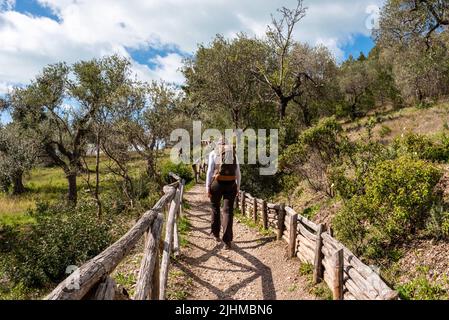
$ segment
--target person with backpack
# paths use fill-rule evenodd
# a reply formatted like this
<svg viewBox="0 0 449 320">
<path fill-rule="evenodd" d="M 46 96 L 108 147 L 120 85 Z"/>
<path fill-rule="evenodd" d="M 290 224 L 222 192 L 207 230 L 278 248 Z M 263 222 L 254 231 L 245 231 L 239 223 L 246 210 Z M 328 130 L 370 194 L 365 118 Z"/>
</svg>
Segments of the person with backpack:
<svg viewBox="0 0 449 320">
<path fill-rule="evenodd" d="M 209 158 L 206 179 L 206 191 L 211 201 L 212 212 L 211 217 L 211 233 L 217 242 L 220 242 L 220 228 L 222 225 L 223 231 L 223 235 L 222 239 L 225 244 L 226 249 L 231 249 L 233 238 L 233 214 L 235 198 L 240 189 L 241 175 L 240 168 L 234 146 L 226 141 L 226 139 L 220 139 L 215 149 L 209 154 Z M 220 209 L 221 201 L 223 198 L 223 216 L 221 222 Z"/>
</svg>

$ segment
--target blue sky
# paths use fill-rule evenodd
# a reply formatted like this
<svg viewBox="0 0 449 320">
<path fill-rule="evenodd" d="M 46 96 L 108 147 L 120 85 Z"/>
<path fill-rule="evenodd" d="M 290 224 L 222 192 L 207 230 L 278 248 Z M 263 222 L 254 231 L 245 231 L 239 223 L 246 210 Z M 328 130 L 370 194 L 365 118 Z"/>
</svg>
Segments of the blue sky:
<svg viewBox="0 0 449 320">
<path fill-rule="evenodd" d="M 133 63 L 133 70 L 140 79 L 146 81 L 161 79 L 180 84 L 184 80 L 179 70 L 185 57 L 193 54 L 198 44 L 209 43 L 217 33 L 231 38 L 241 31 L 263 38 L 272 13 L 281 6 L 292 7 L 296 4 L 295 0 L 125 0 L 0 0 L 0 95 L 6 93 L 14 86 L 26 84 L 47 64 L 62 61 L 69 63 L 115 53 L 129 57 Z M 315 45 L 322 44 L 328 47 L 340 63 L 350 55 L 358 56 L 362 50 L 366 55 L 373 46 L 369 24 L 385 0 L 303 0 L 308 8 L 306 17 L 299 23 L 295 32 L 296 40 Z"/>
<path fill-rule="evenodd" d="M 350 55 L 351 55 L 356 58 L 360 55 L 361 51 L 362 52 L 367 56 L 375 44 L 371 37 L 370 37 L 363 35 L 359 34 L 354 36 L 354 40 L 342 46 L 342 50 L 344 51 L 344 60 L 348 59 Z"/>
<path fill-rule="evenodd" d="M 24 13 L 25 14 L 29 14 L 34 16 L 45 17 L 59 21 L 59 20 L 58 16 L 54 14 L 50 8 L 46 7 L 35 0 L 18 0 L 20 1 L 15 1 L 15 3 L 13 9 L 18 12 Z"/>
</svg>

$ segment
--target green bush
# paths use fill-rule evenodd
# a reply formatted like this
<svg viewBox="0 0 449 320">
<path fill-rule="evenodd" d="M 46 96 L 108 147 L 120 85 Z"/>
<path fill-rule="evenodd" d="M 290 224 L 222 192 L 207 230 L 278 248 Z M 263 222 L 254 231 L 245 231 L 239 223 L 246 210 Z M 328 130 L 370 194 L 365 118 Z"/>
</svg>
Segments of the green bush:
<svg viewBox="0 0 449 320">
<path fill-rule="evenodd" d="M 313 273 L 313 265 L 309 263 L 301 263 L 300 266 L 299 270 L 299 274 L 302 276 L 306 276 L 314 274 Z"/>
<path fill-rule="evenodd" d="M 112 241 L 110 233 L 111 222 L 107 219 L 98 220 L 95 213 L 96 209 L 95 205 L 80 204 L 75 208 L 68 208 L 64 205 L 49 206 L 48 204 L 39 203 L 36 209 L 29 212 L 37 222 L 30 226 L 28 231 L 22 231 L 15 241 L 4 262 L 7 275 L 14 283 L 22 283 L 26 286 L 37 288 L 62 281 L 66 276 L 65 272 L 67 267 L 71 265 L 80 265 L 89 259 L 95 256 L 107 247 Z"/>
<path fill-rule="evenodd" d="M 350 199 L 358 193 L 363 187 L 363 181 L 357 177 L 347 177 L 346 172 L 344 165 L 339 167 L 335 167 L 331 169 L 329 174 L 329 178 L 332 184 L 333 188 L 340 197 L 344 200 Z"/>
<path fill-rule="evenodd" d="M 435 101 L 432 100 L 428 98 L 416 104 L 416 108 L 419 109 L 427 109 L 431 108 L 435 105 Z"/>
<path fill-rule="evenodd" d="M 391 134 L 392 131 L 391 128 L 385 125 L 382 125 L 380 130 L 380 134 L 379 132 L 381 138 L 383 138 Z"/>
<path fill-rule="evenodd" d="M 435 279 L 428 279 L 427 276 L 428 272 L 428 268 L 419 268 L 418 276 L 414 279 L 404 284 L 400 285 L 396 288 L 398 292 L 401 299 L 406 300 L 447 300 L 449 297 L 449 292 L 445 288 L 449 283 L 446 277 L 443 281 L 438 281 Z"/>
<path fill-rule="evenodd" d="M 312 189 L 318 192 L 322 192 L 331 197 L 335 196 L 334 195 L 330 179 L 331 168 L 341 162 L 342 154 L 348 146 L 349 143 L 347 138 L 343 133 L 343 129 L 334 117 L 321 119 L 317 125 L 304 131 L 299 138 L 296 144 L 291 145 L 285 149 L 280 159 L 280 167 L 287 173 L 292 173 L 297 175 L 306 181 Z"/>
<path fill-rule="evenodd" d="M 174 181 L 170 178 L 169 173 L 171 172 L 176 174 L 186 181 L 186 183 L 192 181 L 194 177 L 192 168 L 188 165 L 182 163 L 176 164 L 170 161 L 168 161 L 162 165 L 161 174 L 163 182 L 167 184 L 168 184 Z"/>
<path fill-rule="evenodd" d="M 412 133 L 408 133 L 402 138 L 396 139 L 393 144 L 393 149 L 397 151 L 400 154 L 408 154 L 417 158 L 434 162 L 445 162 L 449 160 L 449 139 L 447 136 L 443 135 L 435 141 L 430 138 L 423 135 Z"/>
<path fill-rule="evenodd" d="M 346 202 L 344 206 L 337 214 L 334 220 L 334 225 L 337 237 L 351 247 L 356 253 L 374 258 L 383 254 L 382 250 L 389 248 L 403 240 L 408 236 L 424 226 L 433 204 L 439 201 L 439 196 L 433 191 L 441 176 L 441 172 L 430 163 L 420 160 L 416 160 L 406 157 L 401 157 L 397 159 L 382 161 L 372 167 L 364 182 L 365 188 L 364 194 L 356 196 Z"/>
<path fill-rule="evenodd" d="M 365 191 L 365 180 L 371 170 L 371 168 L 380 162 L 392 159 L 395 156 L 385 146 L 378 142 L 372 141 L 365 142 L 359 141 L 360 142 L 346 143 L 343 153 L 345 157 L 342 165 L 332 167 L 330 171 L 330 179 L 337 194 L 341 196 L 345 200 L 351 199 L 354 195 L 362 195 Z"/>
<path fill-rule="evenodd" d="M 426 230 L 428 235 L 438 239 L 449 239 L 449 214 L 442 205 L 435 205 L 430 212 L 430 216 L 427 221 L 426 226 Z"/>
</svg>

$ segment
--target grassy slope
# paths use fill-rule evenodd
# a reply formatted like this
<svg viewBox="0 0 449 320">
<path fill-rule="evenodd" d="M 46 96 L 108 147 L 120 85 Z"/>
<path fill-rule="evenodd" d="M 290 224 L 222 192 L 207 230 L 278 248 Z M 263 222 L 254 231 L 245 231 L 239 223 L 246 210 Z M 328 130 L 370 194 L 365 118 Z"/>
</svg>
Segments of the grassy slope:
<svg viewBox="0 0 449 320">
<path fill-rule="evenodd" d="M 12 196 L 0 193 L 0 224 L 7 224 L 11 225 L 16 224 L 28 223 L 32 221 L 30 217 L 26 214 L 27 210 L 35 207 L 36 201 L 42 201 L 55 202 L 64 198 L 68 188 L 68 183 L 62 170 L 58 167 L 47 168 L 39 167 L 32 170 L 24 179 L 24 183 L 27 190 L 25 194 L 18 196 Z M 106 190 L 112 187 L 115 182 L 114 177 L 108 173 L 108 162 L 103 158 L 100 164 L 100 189 Z M 87 174 L 83 174 L 78 177 L 78 187 L 79 197 L 89 196 L 87 190 Z M 137 175 L 145 169 L 144 161 L 139 160 L 135 160 L 130 164 L 131 174 Z M 95 158 L 91 157 L 86 160 L 91 171 L 95 170 Z M 93 187 L 95 180 L 94 173 L 90 173 L 90 182 Z"/>
<path fill-rule="evenodd" d="M 418 109 L 414 107 L 406 108 L 397 111 L 393 110 L 379 111 L 375 114 L 359 119 L 355 122 L 349 122 L 342 124 L 349 137 L 353 140 L 363 139 L 367 137 L 366 125 L 375 118 L 376 123 L 373 129 L 373 138 L 387 144 L 404 134 L 411 132 L 432 136 L 449 129 L 449 103 L 441 103 L 431 108 L 425 109 Z M 331 217 L 339 208 L 339 204 L 332 201 L 310 189 L 306 183 L 302 181 L 293 192 L 289 189 L 288 194 L 280 194 L 278 200 L 287 203 L 301 213 L 308 217 L 316 220 L 320 222 L 327 222 Z"/>
<path fill-rule="evenodd" d="M 398 110 L 390 110 L 380 111 L 375 114 L 369 116 L 358 120 L 357 122 L 344 125 L 344 127 L 348 132 L 349 136 L 353 139 L 359 139 L 366 135 L 365 125 L 372 119 L 376 119 L 376 124 L 373 130 L 374 138 L 387 143 L 392 141 L 395 138 L 409 132 L 427 135 L 433 135 L 443 130 L 448 129 L 449 121 L 449 102 L 444 102 L 427 109 L 419 109 L 415 107 L 411 107 Z"/>
<path fill-rule="evenodd" d="M 449 243 L 417 239 L 411 243 L 400 249 L 394 263 L 385 270 L 383 274 L 392 284 L 395 288 L 402 291 L 415 290 L 415 298 L 441 298 L 448 293 L 438 294 L 441 287 L 449 291 L 449 275 L 447 271 L 449 267 Z M 411 132 L 432 136 L 449 129 L 449 103 L 444 102 L 427 109 L 420 109 L 413 107 L 396 110 L 390 110 L 380 111 L 357 121 L 345 123 L 343 126 L 352 140 L 362 139 L 367 136 L 366 124 L 375 118 L 376 124 L 373 129 L 373 138 L 387 144 L 404 134 Z M 341 208 L 341 203 L 327 198 L 311 190 L 306 183 L 301 183 L 294 193 L 289 192 L 290 199 L 286 199 L 282 195 L 280 200 L 290 204 L 296 211 L 320 223 L 330 222 L 335 213 Z"/>
</svg>

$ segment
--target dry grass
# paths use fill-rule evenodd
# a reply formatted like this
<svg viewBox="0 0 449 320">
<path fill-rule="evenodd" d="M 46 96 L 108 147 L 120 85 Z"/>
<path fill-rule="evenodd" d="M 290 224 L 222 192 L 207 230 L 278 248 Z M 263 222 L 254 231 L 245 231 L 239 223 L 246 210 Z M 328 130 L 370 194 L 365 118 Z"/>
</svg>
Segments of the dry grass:
<svg viewBox="0 0 449 320">
<path fill-rule="evenodd" d="M 345 124 L 344 127 L 347 131 L 352 141 L 366 137 L 367 131 L 366 126 L 371 119 L 376 119 L 376 124 L 373 130 L 374 138 L 389 143 L 395 138 L 410 132 L 427 135 L 433 135 L 448 128 L 449 124 L 449 103 L 445 102 L 426 109 L 419 109 L 415 107 L 406 108 L 398 110 L 389 110 L 372 115 L 361 119 L 354 123 Z M 390 132 L 383 137 L 381 133 L 383 127 L 389 128 Z"/>
<path fill-rule="evenodd" d="M 28 175 L 24 177 L 24 182 L 27 192 L 19 196 L 12 196 L 0 193 L 0 223 L 5 224 L 12 225 L 32 222 L 34 220 L 26 214 L 27 210 L 35 208 L 36 201 L 56 202 L 64 199 L 68 188 L 68 184 L 64 172 L 58 167 L 47 168 L 39 167 L 32 170 Z M 100 185 L 103 190 L 108 189 L 113 186 L 115 180 L 109 172 L 109 163 L 103 156 L 100 163 L 101 180 Z M 138 176 L 144 171 L 145 165 L 144 161 L 135 159 L 130 165 L 130 171 L 131 175 Z M 88 188 L 86 183 L 87 175 L 83 175 L 78 178 L 78 190 L 82 193 Z M 95 157 L 90 157 L 86 159 L 90 170 L 94 170 L 95 166 Z M 95 179 L 94 174 L 90 175 L 92 185 Z"/>
</svg>

